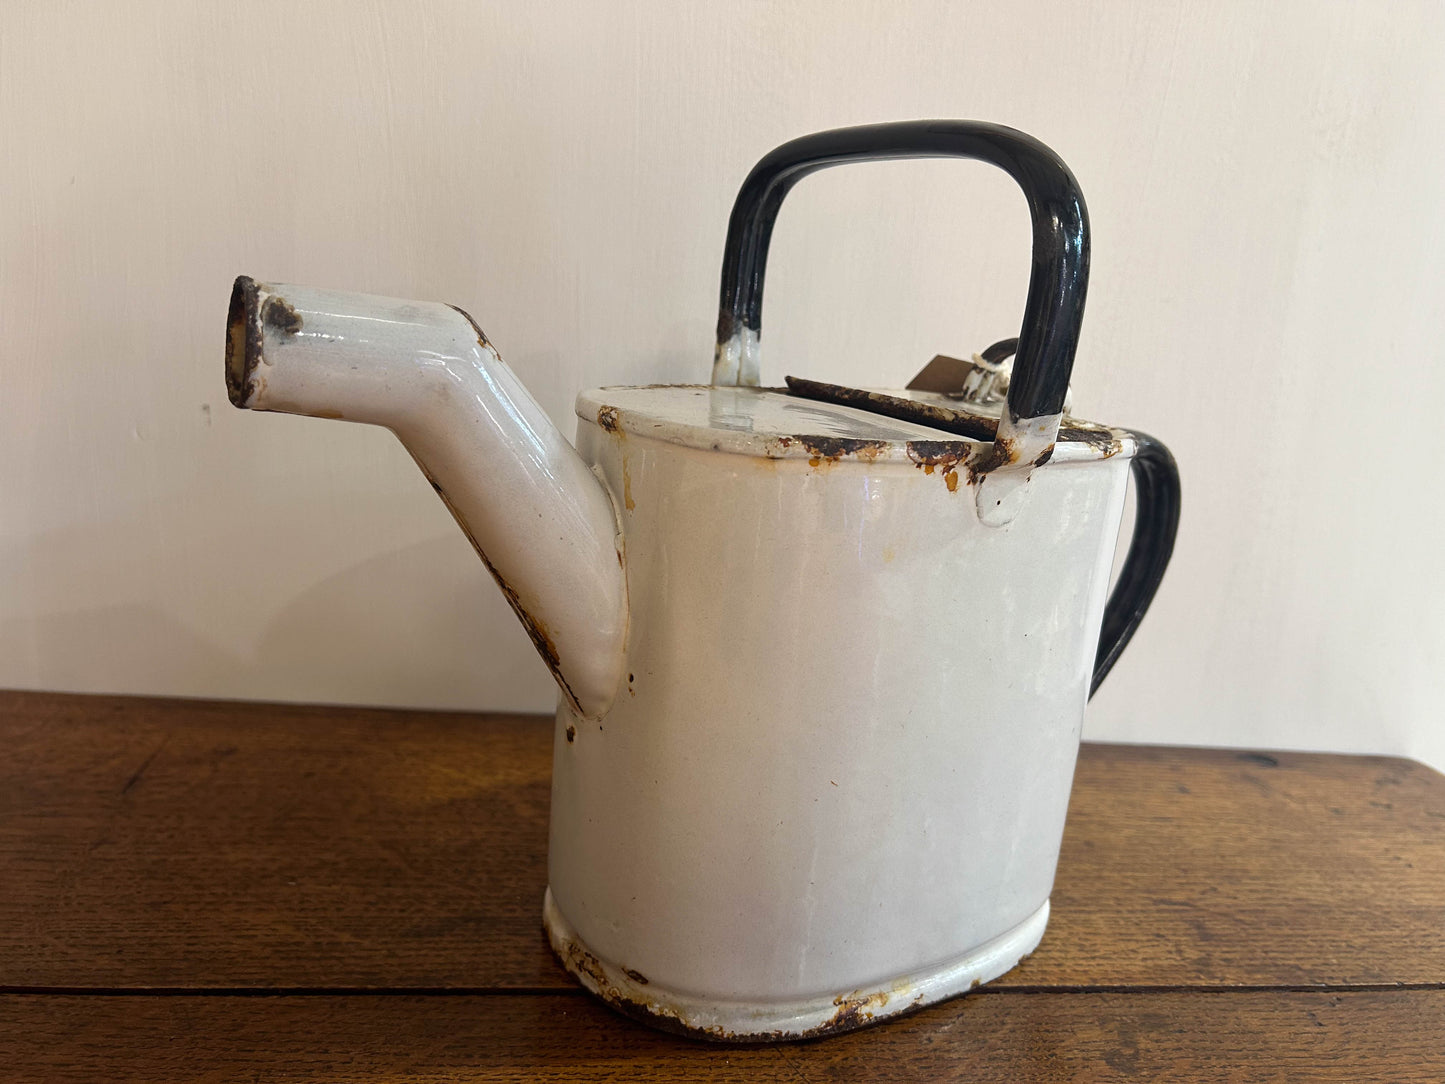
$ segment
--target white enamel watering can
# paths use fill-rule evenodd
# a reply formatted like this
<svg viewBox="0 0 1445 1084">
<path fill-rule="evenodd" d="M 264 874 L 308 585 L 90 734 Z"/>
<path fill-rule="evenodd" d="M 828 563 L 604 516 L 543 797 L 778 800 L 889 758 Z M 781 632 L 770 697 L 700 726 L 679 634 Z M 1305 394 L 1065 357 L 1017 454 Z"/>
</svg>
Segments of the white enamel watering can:
<svg viewBox="0 0 1445 1084">
<path fill-rule="evenodd" d="M 966 991 L 1013 968 L 1043 936 L 1085 704 L 1141 620 L 1167 565 L 1178 519 L 1178 479 L 1170 454 L 1154 439 L 1063 415 L 1088 278 L 1087 216 L 1073 176 L 1049 149 L 1021 132 L 983 123 L 939 121 L 867 126 L 808 135 L 767 154 L 743 183 L 728 229 L 713 384 L 606 388 L 579 395 L 576 449 L 559 434 L 470 317 L 459 308 L 237 279 L 228 314 L 226 381 L 234 405 L 385 425 L 402 440 L 470 538 L 559 684 L 545 927 L 559 958 L 580 983 L 618 1009 L 662 1027 L 721 1040 L 795 1039 L 845 1030 Z M 946 156 L 979 159 L 1002 167 L 1025 191 L 1034 227 L 1032 278 L 1005 401 L 996 401 L 1010 344 L 976 359 L 951 386 L 876 392 L 791 380 L 788 388 L 758 387 L 761 296 L 770 234 L 784 194 L 808 172 L 849 161 Z M 1111 596 L 1108 580 L 1131 466 L 1138 491 L 1132 547 Z"/>
</svg>

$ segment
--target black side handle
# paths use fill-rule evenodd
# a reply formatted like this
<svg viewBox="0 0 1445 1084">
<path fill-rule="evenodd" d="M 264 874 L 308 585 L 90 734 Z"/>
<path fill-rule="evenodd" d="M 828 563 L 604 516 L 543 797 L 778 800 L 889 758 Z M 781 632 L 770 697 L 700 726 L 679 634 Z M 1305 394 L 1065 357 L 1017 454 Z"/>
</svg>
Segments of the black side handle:
<svg viewBox="0 0 1445 1084">
<path fill-rule="evenodd" d="M 1156 439 L 1145 434 L 1132 432 L 1138 448 L 1130 466 L 1136 487 L 1135 520 L 1128 554 L 1106 606 L 1089 697 L 1093 696 L 1133 636 L 1152 601 L 1172 555 L 1180 514 L 1180 482 L 1176 464 L 1169 450 Z"/>
<path fill-rule="evenodd" d="M 1007 404 L 1013 420 L 1061 413 L 1067 390 L 1082 318 L 1088 276 L 1089 248 L 1087 211 L 1077 183 L 1067 167 L 1045 144 L 1017 130 L 984 122 L 933 120 L 868 125 L 820 132 L 787 142 L 762 158 L 743 182 L 732 212 L 725 246 L 717 335 L 720 349 L 746 329 L 759 334 L 764 278 L 771 234 L 782 200 L 797 181 L 822 168 L 857 161 L 952 157 L 983 160 L 1002 168 L 1020 185 L 1027 199 L 1033 226 L 1033 265 Z"/>
</svg>

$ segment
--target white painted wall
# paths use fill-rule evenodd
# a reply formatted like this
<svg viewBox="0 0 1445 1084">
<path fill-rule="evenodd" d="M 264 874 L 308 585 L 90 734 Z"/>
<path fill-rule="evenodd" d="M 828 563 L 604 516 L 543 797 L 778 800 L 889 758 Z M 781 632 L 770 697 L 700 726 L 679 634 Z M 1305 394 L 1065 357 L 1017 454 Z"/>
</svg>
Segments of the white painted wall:
<svg viewBox="0 0 1445 1084">
<path fill-rule="evenodd" d="M 1439 294 L 1445 282 L 1445 10 L 1437 3 L 906 2 L 766 3 L 60 3 L 7 1 L 0 23 L 0 685 L 64 689 L 540 710 L 554 701 L 549 678 L 482 568 L 401 448 L 385 431 L 231 410 L 220 377 L 223 311 L 234 274 L 457 302 L 472 311 L 552 416 L 571 431 L 570 402 L 579 386 L 706 378 L 725 216 L 746 168 L 775 143 L 820 127 L 927 115 L 992 119 L 1036 133 L 1073 165 L 1093 212 L 1094 272 L 1074 391 L 1081 415 L 1146 428 L 1169 441 L 1182 465 L 1187 507 L 1175 563 L 1149 620 L 1090 710 L 1091 738 L 1403 752 L 1445 767 L 1445 539 L 1436 420 L 1445 389 Z M 765 372 L 899 385 L 934 352 L 967 352 L 1016 329 L 1028 266 L 1027 218 L 1010 181 L 980 164 L 884 164 L 818 175 L 796 190 L 778 225 L 767 307 Z"/>
</svg>

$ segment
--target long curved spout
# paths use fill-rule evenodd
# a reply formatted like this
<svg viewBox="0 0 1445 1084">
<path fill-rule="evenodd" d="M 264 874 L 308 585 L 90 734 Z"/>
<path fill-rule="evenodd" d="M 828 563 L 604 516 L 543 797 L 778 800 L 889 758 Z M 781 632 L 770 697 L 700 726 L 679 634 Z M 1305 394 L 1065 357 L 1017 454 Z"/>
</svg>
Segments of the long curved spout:
<svg viewBox="0 0 1445 1084">
<path fill-rule="evenodd" d="M 230 400 L 239 407 L 357 421 L 391 428 L 422 468 L 487 565 L 574 709 L 585 718 L 599 718 L 610 709 L 624 672 L 628 612 L 624 561 L 617 517 L 609 492 L 555 427 L 466 313 L 451 306 L 256 282 L 243 276 L 235 282 L 228 315 L 226 377 Z"/>
</svg>

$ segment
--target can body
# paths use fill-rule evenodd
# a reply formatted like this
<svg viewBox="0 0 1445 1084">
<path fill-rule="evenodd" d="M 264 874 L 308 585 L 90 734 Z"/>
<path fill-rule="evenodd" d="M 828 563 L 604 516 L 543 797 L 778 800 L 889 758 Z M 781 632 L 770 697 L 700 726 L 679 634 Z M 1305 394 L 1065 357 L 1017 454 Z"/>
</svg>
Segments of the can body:
<svg viewBox="0 0 1445 1084">
<path fill-rule="evenodd" d="M 563 704 L 556 721 L 547 921 L 554 946 L 577 978 L 615 1005 L 666 1026 L 725 1039 L 786 1038 L 850 1027 L 959 992 L 1012 968 L 1043 934 L 1125 491 L 1128 453 L 1046 464 L 1033 470 L 1025 507 L 1003 528 L 982 525 L 967 479 L 920 463 L 847 454 L 768 458 L 682 446 L 582 422 L 577 445 L 617 498 L 625 541 L 630 616 L 627 683 L 607 717 L 587 722 Z"/>
</svg>

